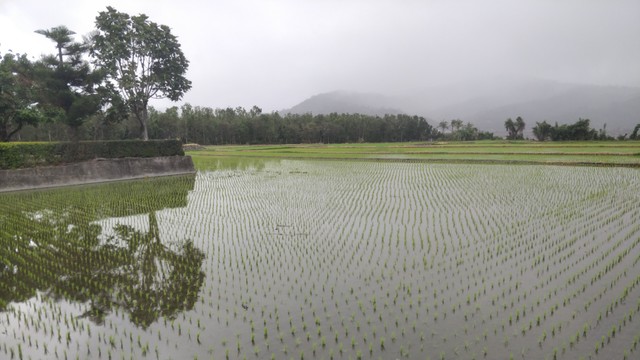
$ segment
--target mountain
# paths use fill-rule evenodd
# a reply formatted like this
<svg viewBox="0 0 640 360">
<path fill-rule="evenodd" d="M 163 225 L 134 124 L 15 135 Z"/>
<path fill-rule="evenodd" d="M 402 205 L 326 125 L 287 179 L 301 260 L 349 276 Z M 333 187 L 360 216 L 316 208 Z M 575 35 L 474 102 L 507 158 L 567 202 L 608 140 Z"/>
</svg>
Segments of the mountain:
<svg viewBox="0 0 640 360">
<path fill-rule="evenodd" d="M 520 115 L 525 121 L 529 131 L 538 122 L 546 121 L 550 123 L 573 123 L 580 118 L 590 118 L 592 127 L 598 129 L 607 124 L 607 129 L 610 134 L 618 134 L 629 132 L 640 120 L 640 88 L 590 85 L 586 84 L 571 84 L 540 80 L 470 83 L 441 88 L 430 88 L 404 95 L 402 109 L 410 113 L 429 113 L 431 118 L 439 120 L 461 119 L 475 124 L 478 128 L 504 135 L 504 121 L 508 118 L 514 119 Z"/>
<path fill-rule="evenodd" d="M 520 116 L 527 121 L 529 130 L 534 126 L 537 121 L 541 122 L 545 120 L 550 123 L 572 123 L 581 118 L 590 118 L 592 128 L 601 129 L 606 123 L 608 132 L 617 134 L 629 131 L 640 121 L 640 92 L 622 88 L 607 88 L 577 87 L 561 94 L 519 103 L 510 104 L 479 112 L 469 117 L 479 124 L 492 127 L 502 127 L 506 118 Z"/>
<path fill-rule="evenodd" d="M 406 113 L 432 119 L 437 123 L 442 120 L 460 119 L 466 122 L 470 122 L 480 129 L 504 135 L 504 121 L 508 118 L 522 117 L 527 125 L 525 135 L 530 136 L 531 128 L 538 122 L 546 121 L 552 124 L 556 122 L 560 124 L 574 123 L 580 118 L 589 118 L 593 128 L 600 129 L 606 124 L 608 133 L 614 135 L 629 133 L 636 124 L 640 123 L 640 88 L 563 83 L 544 80 L 502 80 L 498 79 L 463 83 L 444 86 L 426 87 L 389 95 L 338 91 L 316 95 L 283 112 L 325 114 L 333 112 L 377 115 Z"/>
<path fill-rule="evenodd" d="M 341 91 L 333 91 L 312 96 L 289 109 L 283 110 L 282 113 L 294 113 L 299 114 L 310 113 L 314 114 L 345 113 L 358 113 L 368 115 L 375 115 L 382 116 L 386 114 L 398 114 L 404 112 L 392 106 L 393 101 L 390 97 L 378 94 Z"/>
</svg>

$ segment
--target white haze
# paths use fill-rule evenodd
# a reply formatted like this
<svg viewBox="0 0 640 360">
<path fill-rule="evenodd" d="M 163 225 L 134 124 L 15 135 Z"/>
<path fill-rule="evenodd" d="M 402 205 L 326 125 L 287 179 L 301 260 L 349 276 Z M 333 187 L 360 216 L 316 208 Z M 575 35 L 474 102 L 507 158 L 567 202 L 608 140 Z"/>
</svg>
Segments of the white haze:
<svg viewBox="0 0 640 360">
<path fill-rule="evenodd" d="M 330 0 L 250 1 L 140 0 L 86 1 L 0 0 L 0 53 L 11 51 L 37 56 L 55 51 L 53 44 L 33 30 L 64 25 L 82 35 L 92 30 L 95 16 L 109 5 L 129 14 L 145 13 L 154 21 L 171 27 L 191 63 L 187 77 L 193 81 L 193 88 L 181 101 L 201 106 L 217 107 L 258 105 L 267 111 L 288 108 L 314 94 L 336 90 L 360 91 L 402 96 L 440 87 L 457 89 L 437 106 L 444 106 L 447 101 L 455 104 L 457 91 L 501 91 L 490 86 L 515 80 L 552 80 L 557 82 L 640 87 L 640 0 L 414 0 L 377 1 L 373 0 Z M 170 102 L 158 102 L 156 106 L 165 107 Z"/>
</svg>

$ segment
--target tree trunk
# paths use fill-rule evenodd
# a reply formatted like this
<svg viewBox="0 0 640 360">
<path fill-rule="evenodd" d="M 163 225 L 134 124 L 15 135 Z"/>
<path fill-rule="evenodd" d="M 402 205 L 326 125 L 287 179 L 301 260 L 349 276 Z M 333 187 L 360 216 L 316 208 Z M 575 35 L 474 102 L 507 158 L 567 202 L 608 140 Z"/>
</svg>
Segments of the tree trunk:
<svg viewBox="0 0 640 360">
<path fill-rule="evenodd" d="M 0 141 L 3 142 L 8 142 L 9 138 L 8 138 L 6 129 L 4 127 L 0 127 Z"/>
<path fill-rule="evenodd" d="M 69 129 L 69 134 L 71 142 L 77 143 L 78 141 L 79 143 L 79 127 L 77 126 L 70 126 Z"/>
<path fill-rule="evenodd" d="M 141 127 L 141 132 L 142 140 L 146 141 L 149 140 L 148 133 L 148 128 L 147 124 L 148 122 L 148 110 L 146 104 L 144 104 L 142 110 L 140 119 Z"/>
<path fill-rule="evenodd" d="M 58 68 L 61 68 L 63 64 L 63 58 L 62 49 L 62 45 L 59 45 L 58 47 L 58 51 L 59 61 Z"/>
<path fill-rule="evenodd" d="M 158 243 L 162 243 L 160 241 L 159 232 L 159 228 L 156 213 L 154 210 L 153 212 L 149 213 L 148 216 L 149 226 L 149 230 L 148 234 L 154 242 Z"/>
<path fill-rule="evenodd" d="M 1 128 L 0 126 L 0 141 L 5 142 L 9 142 L 12 137 L 22 129 L 23 125 L 20 123 L 16 129 L 10 130 L 6 127 L 2 126 Z"/>
<path fill-rule="evenodd" d="M 133 105 L 131 109 L 140 126 L 140 136 L 142 140 L 147 141 L 148 139 L 148 130 L 147 126 L 148 118 L 148 112 L 147 105 L 146 103 L 139 106 L 136 104 Z"/>
</svg>

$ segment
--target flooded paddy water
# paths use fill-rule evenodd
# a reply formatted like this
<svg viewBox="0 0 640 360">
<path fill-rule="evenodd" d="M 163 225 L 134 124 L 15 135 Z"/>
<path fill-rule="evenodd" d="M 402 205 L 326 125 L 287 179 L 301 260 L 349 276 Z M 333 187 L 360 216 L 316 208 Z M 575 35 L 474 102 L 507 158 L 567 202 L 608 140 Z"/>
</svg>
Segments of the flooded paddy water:
<svg viewBox="0 0 640 360">
<path fill-rule="evenodd" d="M 265 359 L 357 359 L 361 358 L 456 359 L 632 359 L 638 357 L 640 294 L 640 175 L 636 169 L 571 167 L 332 161 L 310 161 L 215 158 L 196 159 L 197 175 L 38 191 L 0 194 L 0 357 L 12 359 Z"/>
</svg>

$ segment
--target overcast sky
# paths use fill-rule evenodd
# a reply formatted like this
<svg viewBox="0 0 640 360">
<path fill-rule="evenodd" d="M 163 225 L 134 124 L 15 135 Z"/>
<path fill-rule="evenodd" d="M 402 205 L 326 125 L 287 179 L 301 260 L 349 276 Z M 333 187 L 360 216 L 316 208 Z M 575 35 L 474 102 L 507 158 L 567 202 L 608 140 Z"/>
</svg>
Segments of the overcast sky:
<svg viewBox="0 0 640 360">
<path fill-rule="evenodd" d="M 315 94 L 335 90 L 363 91 L 391 94 L 417 88 L 495 77 L 545 79 L 570 82 L 611 85 L 640 86 L 640 0 L 351 0 L 125 0 L 56 0 L 0 0 L 0 53 L 12 51 L 37 56 L 54 52 L 54 44 L 33 30 L 65 25 L 81 35 L 93 30 L 95 16 L 109 5 L 132 15 L 146 13 L 152 21 L 171 27 L 190 63 L 188 76 L 194 87 L 183 99 L 193 105 L 215 107 L 258 105 L 267 111 L 287 108 Z"/>
</svg>

